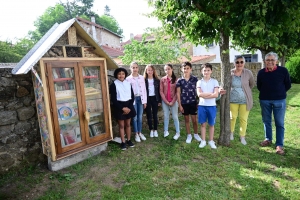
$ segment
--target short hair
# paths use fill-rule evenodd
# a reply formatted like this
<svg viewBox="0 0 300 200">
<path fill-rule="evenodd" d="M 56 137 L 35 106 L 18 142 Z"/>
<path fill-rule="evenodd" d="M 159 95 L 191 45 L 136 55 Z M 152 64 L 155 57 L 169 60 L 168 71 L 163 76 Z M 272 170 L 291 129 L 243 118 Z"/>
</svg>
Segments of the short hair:
<svg viewBox="0 0 300 200">
<path fill-rule="evenodd" d="M 124 68 L 117 68 L 114 72 L 114 78 L 118 79 L 117 78 L 117 76 L 119 72 L 123 71 L 125 74 L 125 79 L 128 75 L 128 73 L 126 69 Z"/>
<path fill-rule="evenodd" d="M 183 62 L 181 66 L 181 67 L 190 66 L 188 67 L 192 68 L 192 64 L 190 62 L 186 61 L 187 62 Z"/>
<path fill-rule="evenodd" d="M 245 58 L 243 56 L 239 55 L 234 58 L 234 62 L 235 62 L 239 59 L 243 59 L 243 60 L 245 64 Z"/>
<path fill-rule="evenodd" d="M 137 62 L 134 61 L 130 63 L 130 67 L 132 67 L 133 64 L 137 64 L 135 65 L 139 66 Z"/>
<path fill-rule="evenodd" d="M 276 61 L 277 59 L 278 61 L 278 54 L 274 52 L 270 52 L 265 55 L 265 59 L 266 61 L 267 57 L 272 56 L 274 56 Z"/>
<path fill-rule="evenodd" d="M 212 65 L 210 63 L 206 63 L 201 66 L 201 70 L 204 68 L 211 68 L 209 69 L 213 70 Z"/>
</svg>

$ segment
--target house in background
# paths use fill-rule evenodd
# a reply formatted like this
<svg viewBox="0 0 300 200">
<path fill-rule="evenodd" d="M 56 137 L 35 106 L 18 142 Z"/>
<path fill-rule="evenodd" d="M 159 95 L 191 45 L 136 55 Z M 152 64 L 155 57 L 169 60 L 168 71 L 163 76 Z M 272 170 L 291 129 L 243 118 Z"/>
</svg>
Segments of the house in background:
<svg viewBox="0 0 300 200">
<path fill-rule="evenodd" d="M 193 48 L 193 54 L 196 55 L 216 55 L 215 59 L 212 61 L 211 62 L 215 63 L 219 63 L 221 62 L 220 53 L 220 47 L 218 44 L 214 43 L 210 44 L 209 44 L 206 46 L 201 45 L 195 46 Z M 229 56 L 230 54 L 230 62 L 233 63 L 236 56 L 241 55 L 245 57 L 246 62 L 263 62 L 262 55 L 260 51 L 260 50 L 255 51 L 253 55 L 249 52 L 240 50 L 237 50 L 233 48 L 231 48 L 230 51 Z"/>
<path fill-rule="evenodd" d="M 121 38 L 123 37 L 95 23 L 95 17 L 91 17 L 91 21 L 90 21 L 77 17 L 77 20 L 87 33 L 89 33 L 93 38 L 108 55 L 118 64 L 122 61 L 118 57 L 123 55 L 123 51 L 121 47 Z"/>
</svg>

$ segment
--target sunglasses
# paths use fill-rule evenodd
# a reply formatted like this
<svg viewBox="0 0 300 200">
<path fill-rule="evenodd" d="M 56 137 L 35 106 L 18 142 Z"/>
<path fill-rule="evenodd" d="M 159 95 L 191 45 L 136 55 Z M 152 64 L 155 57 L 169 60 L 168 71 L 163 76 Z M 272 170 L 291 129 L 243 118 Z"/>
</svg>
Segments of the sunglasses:
<svg viewBox="0 0 300 200">
<path fill-rule="evenodd" d="M 235 64 L 243 64 L 245 62 L 243 61 L 236 61 Z"/>
</svg>

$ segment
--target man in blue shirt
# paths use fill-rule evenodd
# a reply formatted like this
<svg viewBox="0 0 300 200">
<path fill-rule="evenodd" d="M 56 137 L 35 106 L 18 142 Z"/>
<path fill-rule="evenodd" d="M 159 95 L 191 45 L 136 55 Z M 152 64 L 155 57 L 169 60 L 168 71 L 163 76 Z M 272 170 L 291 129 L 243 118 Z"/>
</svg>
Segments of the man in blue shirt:
<svg viewBox="0 0 300 200">
<path fill-rule="evenodd" d="M 276 65 L 278 58 L 278 54 L 271 52 L 265 55 L 265 68 L 259 71 L 257 77 L 257 87 L 259 91 L 259 95 L 262 117 L 264 125 L 265 135 L 265 140 L 259 144 L 264 147 L 272 145 L 272 111 L 273 113 L 275 122 L 276 130 L 276 144 L 275 142 L 276 149 L 276 153 L 282 155 L 284 154 L 283 146 L 284 138 L 284 122 L 286 106 L 286 93 L 291 87 L 291 82 L 289 74 L 286 68 Z"/>
</svg>

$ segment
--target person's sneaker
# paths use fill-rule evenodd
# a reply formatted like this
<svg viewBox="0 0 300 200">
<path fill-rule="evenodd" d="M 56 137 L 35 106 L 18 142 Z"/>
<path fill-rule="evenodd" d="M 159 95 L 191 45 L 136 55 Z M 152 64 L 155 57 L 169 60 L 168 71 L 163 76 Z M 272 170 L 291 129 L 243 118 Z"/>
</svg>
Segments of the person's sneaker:
<svg viewBox="0 0 300 200">
<path fill-rule="evenodd" d="M 190 134 L 189 133 L 186 140 L 186 144 L 187 142 L 188 144 L 191 143 L 192 139 L 192 135 Z"/>
<path fill-rule="evenodd" d="M 150 137 L 153 138 L 154 137 L 154 133 L 152 129 L 150 132 Z"/>
<path fill-rule="evenodd" d="M 137 142 L 141 142 L 140 136 L 137 134 L 135 136 L 135 141 Z"/>
<path fill-rule="evenodd" d="M 153 137 L 158 137 L 158 133 L 156 129 L 153 134 L 155 136 Z"/>
<path fill-rule="evenodd" d="M 145 141 L 146 139 L 146 138 L 141 132 L 139 135 L 141 139 L 141 140 Z"/>
<path fill-rule="evenodd" d="M 201 140 L 199 147 L 200 148 L 204 148 L 206 145 L 206 141 L 205 140 Z"/>
<path fill-rule="evenodd" d="M 134 144 L 130 141 L 132 140 L 128 140 L 127 143 L 128 146 L 130 147 L 134 147 Z"/>
<path fill-rule="evenodd" d="M 244 145 L 248 144 L 247 143 L 245 139 L 245 137 L 241 137 L 241 143 Z"/>
<path fill-rule="evenodd" d="M 234 140 L 234 134 L 232 133 L 230 133 L 230 140 Z"/>
<path fill-rule="evenodd" d="M 126 150 L 127 149 L 126 144 L 122 142 L 120 146 L 121 146 L 121 150 Z"/>
<path fill-rule="evenodd" d="M 217 148 L 214 141 L 209 141 L 208 143 L 212 149 L 216 149 Z"/>
<path fill-rule="evenodd" d="M 178 140 L 179 136 L 180 138 L 180 133 L 176 133 L 173 138 L 174 140 Z"/>
<path fill-rule="evenodd" d="M 202 140 L 199 135 L 200 134 L 194 134 L 194 138 L 199 142 L 203 141 Z"/>
<path fill-rule="evenodd" d="M 164 137 L 165 137 L 169 136 L 169 132 L 168 131 L 164 131 Z"/>
</svg>

